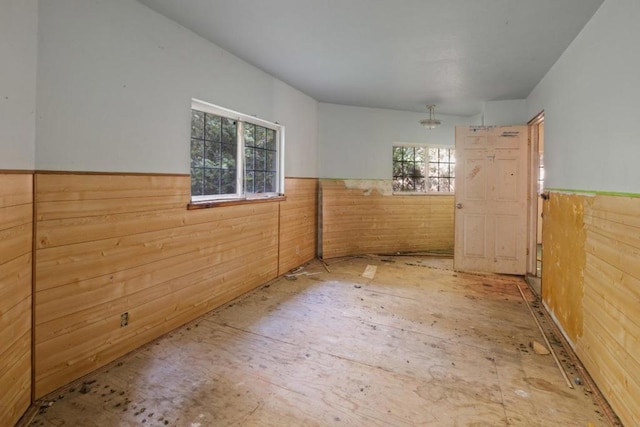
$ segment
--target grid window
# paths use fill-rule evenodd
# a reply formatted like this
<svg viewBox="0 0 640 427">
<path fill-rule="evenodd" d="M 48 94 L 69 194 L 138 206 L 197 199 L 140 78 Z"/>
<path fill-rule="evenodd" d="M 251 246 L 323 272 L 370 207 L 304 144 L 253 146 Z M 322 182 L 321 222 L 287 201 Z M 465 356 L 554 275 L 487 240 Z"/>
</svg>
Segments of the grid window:
<svg viewBox="0 0 640 427">
<path fill-rule="evenodd" d="M 455 156 L 454 149 L 450 148 L 418 146 L 393 146 L 393 190 L 399 192 L 454 193 L 455 171 Z"/>
<path fill-rule="evenodd" d="M 270 193 L 275 191 L 277 180 L 277 154 L 276 133 L 273 129 L 251 124 L 245 124 L 244 129 L 245 153 L 245 186 L 246 192 L 253 193 Z"/>
<path fill-rule="evenodd" d="M 393 147 L 393 191 L 426 191 L 426 184 L 425 151 L 425 147 Z"/>
<path fill-rule="evenodd" d="M 237 122 L 231 119 L 192 109 L 191 132 L 191 192 L 192 196 L 236 194 L 237 190 L 236 176 L 237 170 Z"/>
<path fill-rule="evenodd" d="M 282 127 L 278 125 L 271 126 L 262 121 L 236 113 L 225 114 L 228 110 L 195 101 L 191 113 L 191 193 L 193 202 L 219 198 L 245 198 L 250 195 L 272 195 L 282 191 L 281 141 L 280 136 Z"/>
<path fill-rule="evenodd" d="M 448 148 L 431 148 L 427 148 L 429 153 L 428 160 L 428 192 L 437 192 L 454 193 L 455 162 L 455 156 L 454 149 Z"/>
</svg>

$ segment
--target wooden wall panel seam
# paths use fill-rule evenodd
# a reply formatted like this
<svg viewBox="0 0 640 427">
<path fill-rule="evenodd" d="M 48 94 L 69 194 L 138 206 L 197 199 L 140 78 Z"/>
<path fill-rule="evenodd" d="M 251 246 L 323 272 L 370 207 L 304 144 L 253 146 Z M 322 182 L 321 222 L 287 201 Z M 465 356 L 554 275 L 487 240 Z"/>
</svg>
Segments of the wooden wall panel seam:
<svg viewBox="0 0 640 427">
<path fill-rule="evenodd" d="M 91 348 L 88 353 L 82 352 L 72 346 L 64 346 L 68 350 L 64 353 L 50 351 L 49 342 L 37 345 L 36 352 L 40 351 L 46 354 L 50 354 L 59 360 L 53 367 L 58 366 L 67 367 L 71 364 L 77 370 L 80 363 L 88 364 L 94 359 L 94 355 L 104 351 L 113 352 L 114 345 L 129 338 L 136 338 L 140 333 L 145 334 L 151 329 L 159 328 L 162 332 L 167 325 L 171 325 L 170 330 L 184 323 L 183 319 L 175 322 L 174 319 L 182 319 L 185 315 L 189 321 L 216 307 L 210 305 L 198 295 L 191 295 L 191 299 L 197 302 L 192 308 L 199 308 L 195 313 L 191 310 L 178 310 L 177 306 L 167 305 L 165 309 L 168 314 L 158 319 L 157 310 L 153 304 L 145 304 L 136 311 L 131 311 L 133 317 L 144 322 L 144 327 L 138 329 L 133 337 L 126 335 L 119 339 L 111 339 L 107 337 L 95 339 L 95 334 L 90 333 L 84 338 L 89 340 L 88 344 L 98 343 Z M 222 294 L 229 294 L 231 298 L 238 296 L 275 277 L 275 269 L 270 267 L 269 272 L 256 275 L 254 280 L 240 282 L 237 287 L 227 289 Z M 52 365 L 48 364 L 42 362 L 37 365 L 38 383 L 58 374 L 57 371 L 43 373 L 41 372 Z M 100 364 L 107 363 L 119 355 L 104 357 Z M 192 306 L 184 298 L 177 304 Z M 87 369 L 82 369 L 84 373 L 89 372 L 98 366 L 91 366 Z M 139 310 L 148 312 L 140 319 Z M 246 266 L 239 266 L 238 271 L 244 270 Z M 151 318 L 156 320 L 145 321 L 145 318 Z M 184 293 L 189 293 L 188 290 L 180 290 Z M 159 334 L 152 336 L 156 338 Z M 52 356 L 48 360 L 51 362 Z"/>
<path fill-rule="evenodd" d="M 31 401 L 31 305 L 31 280 L 33 233 L 33 197 L 32 174 L 20 171 L 15 173 L 0 173 L 0 362 L 0 424 L 14 425 L 27 409 Z"/>
<path fill-rule="evenodd" d="M 264 249 L 264 242 L 257 241 L 255 252 L 229 257 L 229 251 L 225 252 L 212 248 L 206 252 L 198 251 L 160 260 L 150 264 L 139 265 L 129 269 L 123 270 L 57 287 L 37 291 L 37 296 L 46 302 L 40 303 L 36 323 L 38 325 L 61 316 L 54 313 L 70 309 L 66 306 L 77 308 L 85 304 L 85 307 L 93 307 L 98 304 L 99 299 L 89 298 L 87 302 L 82 300 L 82 295 L 90 296 L 99 294 L 104 286 L 109 286 L 109 292 L 113 292 L 109 300 L 129 297 L 139 292 L 144 292 L 155 286 L 161 285 L 166 282 L 178 280 L 186 275 L 201 271 L 209 271 L 212 267 L 219 268 L 250 255 L 259 255 Z M 48 306 L 54 303 L 60 307 L 57 311 Z M 193 258 L 196 253 L 201 257 Z M 168 262 L 170 258 L 172 262 Z"/>
<path fill-rule="evenodd" d="M 94 201 L 85 202 L 79 201 L 59 201 L 37 202 L 38 208 L 38 216 L 35 218 L 39 221 L 47 220 L 70 219 L 76 219 L 88 217 L 98 217 L 123 213 L 134 213 L 155 212 L 159 210 L 176 209 L 180 208 L 186 210 L 186 202 L 183 196 L 174 196 L 168 197 L 164 196 L 162 197 L 149 197 L 142 199 L 105 199 Z"/>
<path fill-rule="evenodd" d="M 545 207 L 543 234 L 543 298 L 564 333 L 572 328 L 566 324 L 576 317 L 582 317 L 582 327 L 573 340 L 575 350 L 595 382 L 624 424 L 633 424 L 640 416 L 640 402 L 634 397 L 640 394 L 640 315 L 637 309 L 640 298 L 640 270 L 638 262 L 640 252 L 640 200 L 623 196 L 597 195 L 570 195 L 551 192 Z"/>
<path fill-rule="evenodd" d="M 20 204 L 18 205 L 0 207 L 0 231 L 8 230 L 8 229 L 19 226 L 32 225 L 31 215 L 32 215 L 32 204 Z"/>
<path fill-rule="evenodd" d="M 189 176 L 140 176 L 62 174 L 36 174 L 34 254 L 36 258 L 34 269 L 36 310 L 34 314 L 35 372 L 34 394 L 39 397 L 170 330 L 276 277 L 281 268 L 291 268 L 314 257 L 315 228 L 317 180 L 307 178 L 303 181 L 287 178 L 287 200 L 271 204 L 234 206 L 217 209 L 186 211 L 190 183 Z M 125 310 L 130 313 L 130 325 L 120 329 L 119 314 Z M 301 233 L 296 240 L 290 237 L 295 233 Z"/>
<path fill-rule="evenodd" d="M 37 256 L 36 251 L 37 229 L 37 217 L 38 208 L 35 200 L 38 193 L 38 176 L 34 173 L 31 184 L 32 194 L 32 238 L 31 261 L 31 269 L 30 273 L 31 285 L 31 302 L 32 306 L 31 315 L 30 358 L 30 367 L 31 371 L 30 380 L 30 399 L 32 403 L 36 401 L 35 382 L 36 382 L 35 375 L 36 357 L 35 352 L 36 320 L 36 305 L 37 301 L 36 292 L 36 260 Z"/>
<path fill-rule="evenodd" d="M 368 188 L 368 181 L 350 180 L 350 184 L 337 180 L 321 180 L 322 194 L 322 239 L 323 257 L 328 258 L 362 253 L 401 252 L 421 250 L 451 250 L 453 246 L 453 195 L 428 195 L 418 197 L 393 194 L 381 194 L 375 185 Z"/>
<path fill-rule="evenodd" d="M 300 180 L 288 178 L 285 185 L 288 199 L 280 205 L 279 264 L 278 273 L 280 275 L 314 258 L 316 254 L 317 230 L 317 201 L 318 183 L 317 179 L 308 179 Z"/>
<path fill-rule="evenodd" d="M 241 239 L 237 237 L 237 233 L 245 230 L 237 227 L 226 227 L 224 238 L 220 237 L 220 231 L 205 225 L 187 226 L 182 229 L 164 230 L 125 237 L 37 250 L 39 259 L 36 271 L 37 290 L 68 284 L 73 281 L 91 279 L 113 271 L 110 266 L 117 265 L 117 271 L 133 268 L 137 265 L 149 264 L 158 260 L 186 253 L 203 250 L 211 245 L 220 247 L 224 244 L 236 244 L 262 237 L 275 236 L 276 230 L 269 231 L 262 226 L 251 225 Z M 273 214 L 268 213 L 255 216 L 259 220 L 267 220 Z"/>
<path fill-rule="evenodd" d="M 83 305 L 73 305 L 71 309 L 56 317 L 51 316 L 47 319 L 42 319 L 42 314 L 38 312 L 38 337 L 35 344 L 46 342 L 42 335 L 50 335 L 49 339 L 53 339 L 64 332 L 63 325 L 72 325 L 76 330 L 97 322 L 106 317 L 113 316 L 119 316 L 120 312 L 125 311 L 130 307 L 152 303 L 176 292 L 180 292 L 192 286 L 197 286 L 202 283 L 216 283 L 216 278 L 221 274 L 210 267 L 190 271 L 189 273 L 160 282 L 134 292 L 130 292 L 101 303 L 97 301 Z M 260 259 L 259 255 L 264 251 L 265 245 L 260 241 L 256 250 L 247 253 L 246 257 L 238 258 L 224 263 L 218 266 L 228 268 L 232 266 L 238 266 L 228 271 L 236 272 L 248 263 L 244 259 Z M 45 332 L 53 326 L 60 323 L 58 334 Z M 87 320 L 66 320 L 73 317 Z"/>
</svg>

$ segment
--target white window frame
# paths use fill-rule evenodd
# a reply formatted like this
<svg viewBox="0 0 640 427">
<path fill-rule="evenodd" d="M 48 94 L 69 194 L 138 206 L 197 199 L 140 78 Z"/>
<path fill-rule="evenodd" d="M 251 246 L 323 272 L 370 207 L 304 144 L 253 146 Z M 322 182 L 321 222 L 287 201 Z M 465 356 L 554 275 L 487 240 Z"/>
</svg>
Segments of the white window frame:
<svg viewBox="0 0 640 427">
<path fill-rule="evenodd" d="M 192 99 L 191 105 L 191 109 L 220 116 L 237 121 L 236 131 L 237 137 L 236 172 L 236 194 L 191 195 L 191 201 L 195 203 L 199 202 L 214 201 L 259 199 L 267 199 L 284 195 L 284 187 L 285 183 L 284 168 L 285 129 L 282 125 L 232 110 L 197 99 Z M 275 192 L 263 193 L 246 193 L 244 184 L 245 176 L 245 154 L 244 131 L 244 123 L 249 123 L 271 129 L 276 132 L 277 156 L 276 160 L 277 186 Z M 191 134 L 189 140 L 189 149 L 191 145 Z M 191 110 L 189 116 L 191 118 Z M 189 157 L 191 160 L 191 153 Z"/>
<path fill-rule="evenodd" d="M 455 146 L 442 144 L 428 144 L 420 143 L 398 142 L 394 142 L 392 145 L 391 173 L 392 187 L 393 185 L 394 176 L 393 169 L 393 149 L 396 147 L 402 147 L 423 148 L 428 151 L 429 148 L 441 148 L 453 150 L 455 151 Z M 393 195 L 446 195 L 455 195 L 455 189 L 454 192 L 435 191 L 393 191 Z M 428 160 L 426 166 L 428 170 Z M 428 180 L 428 175 L 424 178 Z M 454 182 L 456 181 L 456 177 L 454 176 Z"/>
</svg>

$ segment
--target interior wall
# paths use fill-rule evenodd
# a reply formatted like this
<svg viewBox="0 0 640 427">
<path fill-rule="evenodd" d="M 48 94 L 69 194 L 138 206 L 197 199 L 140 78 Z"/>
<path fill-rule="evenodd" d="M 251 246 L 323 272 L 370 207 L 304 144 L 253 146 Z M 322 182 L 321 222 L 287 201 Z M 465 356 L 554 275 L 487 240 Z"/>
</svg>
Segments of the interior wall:
<svg viewBox="0 0 640 427">
<path fill-rule="evenodd" d="M 279 224 L 279 242 L 278 275 L 284 274 L 288 271 L 316 257 L 318 221 L 318 179 L 287 178 L 285 184 L 287 190 L 286 201 L 280 203 Z"/>
<path fill-rule="evenodd" d="M 637 308 L 640 301 L 640 267 L 637 261 L 640 256 L 640 198 L 632 197 L 585 194 L 566 194 L 552 191 L 544 209 L 545 215 L 542 288 L 544 302 L 562 328 L 578 356 L 624 425 L 633 425 L 640 417 L 640 403 L 636 397 L 640 392 L 640 321 Z"/>
<path fill-rule="evenodd" d="M 273 80 L 273 107 L 278 121 L 285 125 L 285 176 L 315 178 L 319 177 L 318 166 L 318 102 L 299 91 L 295 90 L 278 80 Z"/>
<path fill-rule="evenodd" d="M 0 169 L 27 170 L 34 170 L 35 130 L 36 89 L 37 39 L 37 0 L 0 0 L 0 57 L 2 61 L 0 68 L 0 154 Z"/>
<path fill-rule="evenodd" d="M 133 0 L 87 1 L 60 0 L 39 3 L 36 143 L 34 167 L 41 172 L 36 173 L 35 348 L 35 394 L 37 398 L 223 303 L 277 276 L 279 270 L 294 267 L 315 257 L 317 221 L 316 179 L 301 182 L 293 177 L 317 177 L 317 101 L 212 44 Z M 286 133 L 285 169 L 287 201 L 273 202 L 188 211 L 190 106 L 192 97 L 285 125 Z M 128 325 L 121 328 L 121 315 L 128 314 Z"/>
<path fill-rule="evenodd" d="M 590 314 L 584 316 L 584 334 L 576 343 L 577 352 L 625 425 L 632 425 L 640 419 L 640 369 L 640 316 L 638 310 L 640 299 L 640 205 L 640 198 L 605 196 L 597 195 L 592 203 L 585 203 L 586 257 L 583 306 L 584 312 Z"/>
<path fill-rule="evenodd" d="M 371 253 L 377 254 L 382 253 L 433 251 L 452 251 L 454 242 L 454 195 L 392 195 L 392 180 L 334 180 L 324 179 L 320 181 L 321 191 L 322 226 L 321 235 L 321 256 L 325 258 Z"/>
<path fill-rule="evenodd" d="M 31 403 L 31 312 L 32 291 L 31 282 L 32 260 L 32 231 L 33 211 L 32 174 L 0 173 L 0 425 L 14 425 Z"/>
<path fill-rule="evenodd" d="M 189 139 L 191 98 L 196 98 L 247 114 L 278 122 L 286 127 L 286 159 L 302 159 L 288 162 L 285 168 L 286 176 L 317 177 L 317 102 L 309 97 L 223 50 L 134 0 L 86 1 L 59 0 L 40 2 L 39 20 L 36 169 L 43 170 L 128 172 L 189 173 L 190 163 Z"/>
<path fill-rule="evenodd" d="M 585 251 L 584 206 L 585 201 L 584 196 L 552 192 L 548 201 L 544 203 L 543 254 L 542 283 L 542 297 L 547 307 L 562 326 L 566 336 L 573 344 L 583 332 L 583 311 L 582 307 L 584 272 L 586 259 Z"/>
<path fill-rule="evenodd" d="M 34 168 L 38 5 L 37 0 L 0 0 L 0 57 L 2 61 L 0 68 L 0 394 L 0 425 L 14 425 L 31 404 L 31 317 L 32 286 L 31 281 L 32 261 L 33 185 L 31 172 Z"/>
<path fill-rule="evenodd" d="M 545 149 L 546 186 L 552 188 L 639 193 L 640 170 L 637 166 L 637 160 L 640 156 L 640 147 L 637 136 L 637 124 L 640 113 L 640 87 L 637 83 L 637 77 L 640 73 L 640 56 L 634 54 L 640 41 L 640 28 L 637 24 L 637 18 L 640 14 L 640 2 L 633 0 L 605 0 L 600 8 L 527 99 L 528 115 L 530 119 L 544 109 L 546 142 Z"/>
<path fill-rule="evenodd" d="M 527 106 L 525 98 L 520 100 L 491 101 L 484 103 L 483 110 L 484 125 L 490 126 L 524 125 L 532 118 L 527 116 Z"/>
<path fill-rule="evenodd" d="M 452 145 L 454 124 L 479 124 L 475 118 L 449 118 L 437 114 L 444 124 L 433 132 L 422 129 L 417 122 L 426 114 L 321 104 L 249 65 L 132 0 L 40 2 L 39 17 L 35 0 L 3 0 L 0 18 L 0 53 L 4 58 L 20 58 L 0 70 L 0 168 L 25 169 L 189 173 L 188 139 L 190 98 L 194 97 L 281 123 L 287 127 L 287 160 L 287 176 L 375 179 L 388 179 L 391 174 L 391 146 L 394 141 Z M 640 4 L 634 0 L 607 0 L 527 100 L 528 118 L 545 109 L 547 139 L 546 156 L 548 187 L 636 192 L 640 171 L 634 163 L 640 153 L 634 130 L 639 111 L 640 86 L 634 84 L 640 69 L 640 58 L 634 55 L 640 32 L 633 18 L 640 15 Z M 92 265 L 104 268 L 100 257 L 122 256 L 122 230 L 129 230 L 139 216 L 165 211 L 167 194 L 179 201 L 181 214 L 218 224 L 216 209 L 192 215 L 184 210 L 184 194 L 175 195 L 173 187 L 144 198 L 147 205 L 116 197 L 122 204 L 118 214 L 133 221 L 97 227 L 93 257 L 91 261 L 75 245 L 88 242 L 70 242 L 46 249 L 67 260 L 67 250 Z M 637 389 L 624 382 L 637 360 L 626 354 L 602 352 L 577 336 L 575 343 L 583 360 L 591 360 L 590 370 L 610 400 L 622 399 L 615 409 L 630 423 L 639 416 L 620 392 L 629 388 L 629 396 L 638 396 Z M 56 347 L 97 328 L 116 339 L 116 353 L 161 332 L 155 325 L 148 334 L 132 334 L 130 329 L 120 329 L 120 304 L 90 327 L 84 323 L 71 327 L 75 314 L 61 314 L 56 325 L 43 321 L 57 341 L 56 345 L 42 341 L 40 350 Z M 78 228 L 110 221 L 105 213 L 116 206 L 97 198 L 92 202 L 79 204 L 77 199 L 41 200 L 59 218 L 38 217 L 38 234 L 48 226 L 63 237 L 62 224 Z M 113 357 L 114 353 L 84 350 L 93 360 L 66 359 L 67 368 L 61 367 L 69 353 L 45 356 L 44 365 L 36 366 L 41 377 L 39 393 L 69 379 L 69 371 L 85 372 L 88 364 L 103 363 Z M 628 304 L 634 298 L 599 299 L 592 297 L 591 310 L 584 315 L 584 326 L 638 325 L 637 315 Z M 611 261 L 613 272 L 621 271 L 623 276 L 583 285 L 594 292 L 621 279 L 628 285 L 625 296 L 636 295 L 638 274 L 626 257 L 623 265 Z M 604 242 L 595 234 L 586 236 L 590 253 L 614 249 L 625 236 L 610 232 Z M 98 287 L 97 293 L 124 301 L 121 287 Z M 166 251 L 164 243 L 152 249 L 138 241 L 133 258 L 152 250 Z M 184 319 L 196 314 L 202 307 L 193 302 L 190 310 L 176 302 Z M 629 334 L 637 330 L 624 330 L 613 338 L 636 347 Z M 131 322 L 139 321 L 138 313 L 150 316 L 151 305 L 133 310 Z M 36 62 L 38 66 L 37 126 L 33 126 L 35 99 Z M 120 261 L 106 264 L 115 272 L 132 268 Z M 65 295 L 71 282 L 58 283 L 51 288 Z M 279 265 L 269 258 L 264 271 L 272 275 Z M 274 218 L 268 207 L 260 207 L 253 214 Z M 599 371 L 608 363 L 621 368 L 620 372 Z M 153 231 L 171 239 L 173 227 Z M 272 227 L 267 227 L 260 238 L 270 243 Z M 134 178 L 116 189 L 133 187 L 139 194 Z M 255 276 L 250 276 L 238 287 L 255 285 Z M 42 292 L 50 292 L 46 282 L 40 283 Z M 52 381 L 48 368 L 56 372 L 56 381 Z M 238 255 L 230 246 L 223 253 Z M 107 178 L 97 186 L 114 184 Z M 615 313 L 616 322 L 603 308 Z M 158 293 L 166 290 L 156 282 Z M 545 257 L 545 266 L 555 261 Z M 70 215 L 81 217 L 75 224 Z M 132 335 L 122 338 L 122 330 Z M 612 337 L 616 329 L 606 331 Z"/>
<path fill-rule="evenodd" d="M 440 115 L 436 110 L 436 117 L 442 121 L 441 125 L 431 130 L 426 129 L 419 124 L 419 120 L 430 117 L 428 111 L 422 113 L 348 106 L 324 103 L 319 103 L 319 171 L 320 177 L 339 179 L 392 179 L 392 147 L 394 143 L 413 143 L 455 146 L 455 125 L 464 125 L 479 124 L 470 117 Z"/>
<path fill-rule="evenodd" d="M 38 398 L 171 330 L 276 277 L 281 259 L 289 269 L 315 257 L 315 217 L 309 219 L 309 212 L 315 212 L 315 180 L 289 180 L 290 187 L 299 189 L 285 202 L 273 202 L 191 210 L 186 209 L 190 194 L 190 178 L 186 175 L 163 175 L 36 173 L 35 348 L 35 394 Z M 128 325 L 121 327 L 121 315 L 128 314 Z"/>
<path fill-rule="evenodd" d="M 528 117 L 533 117 L 543 109 L 545 116 L 545 187 L 553 192 L 561 189 L 581 192 L 571 198 L 562 197 L 557 209 L 564 213 L 547 215 L 545 206 L 543 237 L 543 270 L 542 289 L 544 300 L 564 332 L 572 341 L 578 355 L 624 424 L 633 425 L 640 417 L 638 402 L 638 345 L 635 339 L 639 333 L 640 318 L 637 308 L 640 292 L 640 274 L 637 270 L 638 244 L 631 237 L 637 234 L 637 196 L 640 191 L 640 170 L 637 166 L 640 150 L 637 135 L 637 118 L 640 114 L 640 86 L 636 84 L 640 71 L 640 57 L 634 54 L 640 41 L 640 28 L 635 20 L 640 14 L 640 2 L 633 0 L 605 0 L 601 7 L 529 96 L 527 100 Z M 583 247 L 566 238 L 565 225 L 578 234 Z M 584 264 L 583 268 L 574 268 L 574 275 L 555 268 L 568 262 L 575 266 Z M 606 196 L 602 193 L 628 193 L 635 198 Z M 548 248 L 553 241 L 563 241 L 554 254 Z M 595 193 L 591 197 L 581 196 L 582 192 Z M 578 213 L 584 217 L 581 223 Z"/>
</svg>

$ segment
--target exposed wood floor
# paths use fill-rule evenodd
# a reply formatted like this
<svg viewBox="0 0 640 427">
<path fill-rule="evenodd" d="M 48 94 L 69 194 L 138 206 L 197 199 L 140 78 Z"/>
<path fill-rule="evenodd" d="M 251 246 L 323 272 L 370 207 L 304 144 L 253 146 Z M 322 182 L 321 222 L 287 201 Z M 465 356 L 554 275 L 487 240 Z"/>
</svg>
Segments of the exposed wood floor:
<svg viewBox="0 0 640 427">
<path fill-rule="evenodd" d="M 32 422 L 33 426 L 304 426 L 415 426 L 519 425 L 534 426 L 598 426 L 607 424 L 584 384 L 570 390 L 551 356 L 536 355 L 528 346 L 532 340 L 544 342 L 515 284 L 527 288 L 522 280 L 510 277 L 468 275 L 451 271 L 451 259 L 411 257 L 356 257 L 329 260 L 329 274 L 318 260 L 309 263 L 302 272 L 318 274 L 298 276 L 296 281 L 282 278 L 175 331 L 48 397 Z M 361 276 L 368 265 L 378 266 L 373 280 Z M 560 358 L 567 357 L 555 341 Z M 577 373 L 568 371 L 572 381 Z"/>
</svg>

